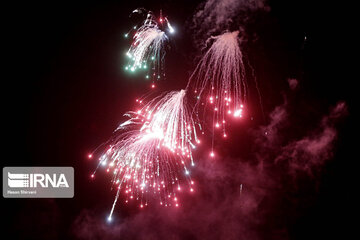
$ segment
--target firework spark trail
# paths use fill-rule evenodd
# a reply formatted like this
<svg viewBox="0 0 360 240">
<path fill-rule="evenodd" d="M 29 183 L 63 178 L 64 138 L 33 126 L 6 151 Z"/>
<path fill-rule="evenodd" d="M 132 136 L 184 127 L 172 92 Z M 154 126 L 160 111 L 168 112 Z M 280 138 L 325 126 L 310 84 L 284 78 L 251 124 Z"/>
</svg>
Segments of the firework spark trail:
<svg viewBox="0 0 360 240">
<path fill-rule="evenodd" d="M 160 24 L 156 21 L 156 17 L 150 10 L 147 14 L 146 20 L 142 24 L 136 31 L 133 37 L 133 41 L 131 45 L 126 54 L 129 59 L 129 64 L 125 68 L 126 71 L 134 72 L 139 69 L 146 70 L 150 70 L 146 76 L 147 79 L 151 78 L 154 80 L 160 79 L 162 74 L 163 70 L 165 51 L 164 47 L 166 43 L 169 39 L 163 28 L 163 23 L 165 22 L 167 27 L 167 31 L 172 35 L 175 31 L 166 17 L 164 18 L 161 16 L 159 20 Z M 134 10 L 133 13 L 137 13 L 141 10 Z M 128 37 L 128 32 L 124 37 Z M 133 28 L 136 29 L 136 26 Z M 154 84 L 151 86 L 154 87 Z M 151 73 L 149 76 L 149 72 Z"/>
<path fill-rule="evenodd" d="M 131 63 L 124 68 L 133 72 L 138 69 L 147 69 L 148 60 L 151 59 L 152 63 L 154 69 L 159 70 L 162 58 L 164 53 L 162 49 L 164 42 L 168 39 L 165 33 L 153 25 L 146 25 L 139 28 L 137 32 L 134 36 L 134 41 L 129 49 L 126 54 L 131 60 Z"/>
<path fill-rule="evenodd" d="M 118 126 L 117 132 L 125 128 L 127 131 L 117 134 L 113 139 L 109 141 L 109 147 L 100 158 L 99 166 L 103 165 L 107 167 L 107 172 L 113 171 L 113 183 L 117 190 L 116 196 L 109 217 L 110 220 L 121 192 L 125 192 L 125 203 L 132 199 L 136 199 L 141 201 L 140 206 L 141 208 L 147 205 L 148 194 L 160 195 L 160 204 L 166 206 L 180 206 L 177 198 L 175 188 L 179 191 L 186 182 L 190 187 L 190 191 L 193 191 L 189 167 L 194 165 L 192 154 L 192 149 L 200 142 L 197 138 L 196 131 L 196 125 L 192 118 L 191 113 L 186 104 L 185 97 L 186 90 L 184 90 L 167 93 L 155 98 L 142 106 L 139 111 L 126 113 L 131 118 Z M 143 100 L 137 100 L 141 105 Z"/>
<path fill-rule="evenodd" d="M 191 115 L 191 111 L 189 109 L 185 100 L 186 90 L 182 90 L 180 91 L 174 91 L 153 99 L 140 110 L 137 112 L 140 114 L 146 112 L 146 119 L 151 119 L 148 123 L 143 125 L 142 129 L 146 128 L 156 132 L 162 129 L 163 133 L 164 145 L 172 151 L 176 151 L 181 150 L 181 154 L 185 155 L 187 151 L 191 154 L 190 149 L 195 148 L 195 145 L 198 140 L 196 133 L 196 125 Z M 191 160 L 193 166 L 193 160 L 190 154 Z"/>
<path fill-rule="evenodd" d="M 223 137 L 227 136 L 225 125 L 226 125 L 226 115 L 231 115 L 235 117 L 242 117 L 243 109 L 243 104 L 245 100 L 247 92 L 247 84 L 245 80 L 245 69 L 243 59 L 243 55 L 240 49 L 238 36 L 239 31 L 227 32 L 221 35 L 209 38 L 206 42 L 214 41 L 200 61 L 197 66 L 189 81 L 188 86 L 193 85 L 195 90 L 194 91 L 197 96 L 197 102 L 194 109 L 198 112 L 201 104 L 204 100 L 206 105 L 210 105 L 213 110 L 213 128 L 223 128 Z M 210 156 L 214 156 L 213 151 Z"/>
</svg>

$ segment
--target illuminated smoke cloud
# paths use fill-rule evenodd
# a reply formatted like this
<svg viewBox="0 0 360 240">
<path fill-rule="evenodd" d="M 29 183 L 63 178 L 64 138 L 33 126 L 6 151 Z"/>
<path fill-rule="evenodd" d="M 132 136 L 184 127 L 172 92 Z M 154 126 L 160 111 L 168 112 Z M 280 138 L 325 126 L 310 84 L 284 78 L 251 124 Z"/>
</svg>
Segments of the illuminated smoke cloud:
<svg viewBox="0 0 360 240">
<path fill-rule="evenodd" d="M 285 98 L 284 103 L 278 106 L 270 113 L 268 123 L 253 130 L 249 130 L 249 139 L 253 146 L 248 157 L 224 157 L 212 160 L 207 159 L 199 159 L 194 174 L 198 180 L 195 186 L 196 194 L 184 196 L 182 205 L 178 208 L 162 208 L 158 205 L 138 211 L 130 216 L 122 216 L 120 212 L 110 224 L 93 212 L 84 210 L 73 223 L 73 234 L 80 239 L 113 239 L 117 237 L 123 239 L 273 239 L 291 239 L 289 231 L 289 224 L 303 214 L 303 202 L 308 202 L 316 192 L 316 183 L 320 176 L 322 167 L 334 154 L 334 147 L 338 134 L 337 124 L 347 113 L 347 106 L 345 102 L 339 102 L 327 113 L 302 126 L 301 134 L 290 137 L 286 135 L 294 125 L 291 111 L 293 102 Z M 306 188 L 305 193 L 293 195 L 300 188 Z M 303 187 L 304 176 L 306 181 L 312 182 Z"/>
<path fill-rule="evenodd" d="M 292 174 L 297 171 L 304 171 L 310 174 L 319 166 L 325 163 L 324 162 L 332 157 L 333 153 L 333 144 L 337 137 L 338 133 L 334 125 L 336 121 L 347 113 L 347 106 L 344 102 L 340 102 L 331 110 L 330 114 L 323 117 L 319 126 L 314 132 L 301 139 L 293 141 L 288 144 L 281 149 L 282 153 L 274 162 L 288 161 L 289 165 L 289 170 Z"/>
<path fill-rule="evenodd" d="M 298 84 L 298 80 L 293 78 L 289 78 L 288 81 L 289 86 L 291 90 L 295 90 L 297 88 Z"/>
<path fill-rule="evenodd" d="M 230 26 L 233 22 L 235 17 L 242 16 L 242 20 L 244 21 L 249 12 L 260 10 L 268 11 L 270 9 L 266 4 L 266 0 L 209 0 L 202 3 L 198 8 L 192 19 L 192 27 L 195 33 L 195 43 L 198 45 L 202 45 L 201 41 L 210 37 L 215 34 L 219 34 L 226 30 L 229 30 Z M 240 27 L 236 29 L 240 31 Z"/>
</svg>

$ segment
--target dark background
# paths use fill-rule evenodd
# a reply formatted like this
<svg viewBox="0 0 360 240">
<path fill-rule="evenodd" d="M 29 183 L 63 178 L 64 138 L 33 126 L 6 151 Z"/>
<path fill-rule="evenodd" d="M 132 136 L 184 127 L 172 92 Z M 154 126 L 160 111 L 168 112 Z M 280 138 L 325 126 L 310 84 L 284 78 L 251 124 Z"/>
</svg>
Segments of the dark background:
<svg viewBox="0 0 360 240">
<path fill-rule="evenodd" d="M 166 63 L 167 80 L 158 83 L 157 90 L 176 90 L 185 86 L 190 73 L 194 68 L 194 49 L 188 25 L 199 1 L 30 1 L 6 3 L 3 8 L 2 35 L 3 44 L 2 105 L 3 134 L 2 155 L 3 166 L 73 166 L 75 170 L 75 197 L 71 199 L 1 199 L 2 233 L 17 239 L 76 239 L 72 229 L 73 221 L 83 209 L 94 209 L 98 217 L 105 219 L 114 194 L 108 188 L 108 178 L 100 173 L 95 182 L 88 179 L 96 163 L 86 158 L 87 154 L 108 138 L 121 120 L 124 112 L 133 108 L 134 99 L 148 91 L 149 83 L 141 77 L 133 77 L 123 71 L 124 59 L 123 55 L 129 45 L 122 35 L 133 26 L 128 14 L 137 7 L 144 7 L 158 13 L 158 9 L 162 9 L 177 30 Z M 356 87 L 357 78 L 351 74 L 354 51 L 351 45 L 352 33 L 355 29 L 350 11 L 353 6 L 326 1 L 268 1 L 271 12 L 259 14 L 248 26 L 248 31 L 256 34 L 256 39 L 250 34 L 247 55 L 256 72 L 263 98 L 265 116 L 282 101 L 281 92 L 287 88 L 287 77 L 301 79 L 301 92 L 303 98 L 314 99 L 314 105 L 326 108 L 343 99 L 349 106 L 349 115 L 340 127 L 335 157 L 327 164 L 321 177 L 319 191 L 311 203 L 306 203 L 306 211 L 287 226 L 291 239 L 323 239 L 335 236 L 343 239 L 353 231 L 355 204 L 353 197 L 358 188 L 353 177 L 358 156 L 353 154 L 356 141 L 350 137 L 355 133 L 353 114 L 355 110 L 355 97 L 351 94 Z M 257 126 L 265 121 L 255 108 L 252 113 L 255 120 L 250 126 Z M 135 214 L 132 209 L 125 209 L 124 214 Z M 264 240 L 268 230 L 264 229 Z"/>
</svg>

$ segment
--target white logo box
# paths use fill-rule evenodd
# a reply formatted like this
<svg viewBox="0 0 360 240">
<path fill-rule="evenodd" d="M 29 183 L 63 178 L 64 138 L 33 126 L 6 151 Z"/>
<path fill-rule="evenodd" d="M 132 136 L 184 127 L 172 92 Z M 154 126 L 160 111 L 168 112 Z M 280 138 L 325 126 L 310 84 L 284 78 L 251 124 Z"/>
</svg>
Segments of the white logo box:
<svg viewBox="0 0 360 240">
<path fill-rule="evenodd" d="M 73 167 L 3 167 L 3 197 L 6 198 L 73 198 L 74 194 L 74 171 Z"/>
</svg>

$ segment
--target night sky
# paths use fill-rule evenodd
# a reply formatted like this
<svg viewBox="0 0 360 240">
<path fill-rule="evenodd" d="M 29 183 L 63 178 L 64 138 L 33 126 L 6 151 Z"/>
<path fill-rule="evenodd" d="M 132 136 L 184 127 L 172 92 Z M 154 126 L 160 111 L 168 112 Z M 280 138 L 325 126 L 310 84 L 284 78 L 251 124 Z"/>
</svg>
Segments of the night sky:
<svg viewBox="0 0 360 240">
<path fill-rule="evenodd" d="M 157 14 L 161 8 L 176 29 L 176 33 L 169 43 L 166 59 L 166 79 L 158 82 L 155 92 L 184 89 L 201 53 L 196 43 L 203 40 L 198 26 L 194 26 L 192 19 L 201 1 L 34 1 L 13 2 L 3 6 L 2 50 L 5 54 L 2 78 L 2 109 L 3 129 L 2 166 L 72 166 L 75 170 L 75 196 L 71 199 L 2 199 L 2 234 L 9 234 L 14 239 L 280 239 L 348 239 L 354 230 L 355 202 L 354 196 L 358 187 L 354 178 L 358 159 L 354 146 L 358 141 L 351 137 L 355 134 L 354 125 L 356 76 L 352 76 L 350 71 L 354 69 L 351 56 L 355 54 L 350 44 L 353 28 L 350 11 L 352 7 L 326 1 L 265 1 L 266 8 L 242 13 L 234 17 L 229 30 L 244 29 L 243 51 L 254 70 L 260 89 L 263 106 L 262 112 L 254 82 L 249 83 L 250 92 L 247 116 L 239 122 L 231 122 L 231 137 L 226 141 L 216 141 L 215 148 L 220 156 L 215 159 L 208 159 L 208 149 L 200 148 L 195 154 L 196 167 L 193 176 L 198 188 L 194 194 L 185 193 L 181 196 L 182 206 L 177 209 L 167 209 L 150 205 L 141 211 L 135 203 L 127 206 L 118 203 L 114 213 L 114 221 L 107 224 L 106 219 L 116 193 L 110 189 L 110 177 L 101 170 L 93 181 L 89 176 L 98 164 L 85 156 L 109 138 L 119 123 L 125 120 L 124 113 L 135 108 L 135 99 L 149 91 L 150 82 L 139 75 L 132 75 L 124 71 L 125 53 L 130 43 L 123 35 L 137 22 L 128 16 L 135 8 L 143 7 Z M 243 184 L 243 196 L 239 194 L 239 184 Z"/>
</svg>

